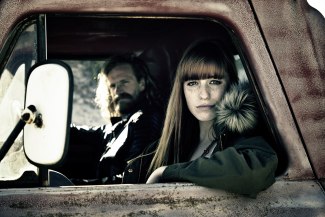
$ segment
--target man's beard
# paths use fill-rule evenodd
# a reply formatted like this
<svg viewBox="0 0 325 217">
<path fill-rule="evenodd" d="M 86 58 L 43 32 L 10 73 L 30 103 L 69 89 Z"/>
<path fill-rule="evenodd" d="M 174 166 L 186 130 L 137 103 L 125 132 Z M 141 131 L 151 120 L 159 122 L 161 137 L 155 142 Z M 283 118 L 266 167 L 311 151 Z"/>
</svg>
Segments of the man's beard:
<svg viewBox="0 0 325 217">
<path fill-rule="evenodd" d="M 119 113 L 121 116 L 126 115 L 130 113 L 137 107 L 138 102 L 138 98 L 139 97 L 135 98 L 131 95 L 127 93 L 121 93 L 114 101 L 115 107 L 115 111 Z"/>
</svg>

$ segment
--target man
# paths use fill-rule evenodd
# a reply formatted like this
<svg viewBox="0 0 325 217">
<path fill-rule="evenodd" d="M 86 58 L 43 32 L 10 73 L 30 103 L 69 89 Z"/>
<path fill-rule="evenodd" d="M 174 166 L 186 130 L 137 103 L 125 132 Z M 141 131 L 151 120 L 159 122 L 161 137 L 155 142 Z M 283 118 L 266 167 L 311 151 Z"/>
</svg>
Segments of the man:
<svg viewBox="0 0 325 217">
<path fill-rule="evenodd" d="M 161 111 L 158 107 L 160 100 L 154 85 L 150 78 L 146 65 L 138 58 L 130 56 L 113 56 L 107 61 L 99 75 L 99 80 L 95 100 L 101 109 L 103 114 L 111 119 L 112 125 L 106 125 L 95 128 L 83 128 L 72 125 L 70 133 L 70 146 L 67 161 L 59 171 L 66 175 L 70 178 L 74 178 L 75 184 L 84 184 L 88 183 L 97 184 L 105 184 L 120 183 L 123 173 L 128 161 L 136 157 L 149 145 L 160 137 L 163 121 L 163 115 Z M 94 178 L 95 182 L 88 181 Z"/>
</svg>

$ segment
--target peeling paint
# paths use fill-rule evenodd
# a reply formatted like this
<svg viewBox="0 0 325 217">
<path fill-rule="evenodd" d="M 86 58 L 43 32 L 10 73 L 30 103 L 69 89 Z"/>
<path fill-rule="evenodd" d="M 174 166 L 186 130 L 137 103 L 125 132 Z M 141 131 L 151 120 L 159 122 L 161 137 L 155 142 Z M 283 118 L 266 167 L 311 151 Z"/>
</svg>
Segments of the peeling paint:
<svg viewBox="0 0 325 217">
<path fill-rule="evenodd" d="M 313 181 L 294 182 L 282 181 L 277 181 L 273 186 L 260 194 L 254 199 L 235 194 L 225 192 L 201 187 L 190 184 L 165 184 L 143 185 L 118 185 L 104 186 L 70 187 L 23 189 L 2 189 L 0 192 L 0 210 L 1 216 L 119 216 L 129 217 L 146 216 L 191 216 L 195 217 L 206 216 L 317 216 L 325 212 L 325 195 L 321 190 L 319 185 Z"/>
</svg>

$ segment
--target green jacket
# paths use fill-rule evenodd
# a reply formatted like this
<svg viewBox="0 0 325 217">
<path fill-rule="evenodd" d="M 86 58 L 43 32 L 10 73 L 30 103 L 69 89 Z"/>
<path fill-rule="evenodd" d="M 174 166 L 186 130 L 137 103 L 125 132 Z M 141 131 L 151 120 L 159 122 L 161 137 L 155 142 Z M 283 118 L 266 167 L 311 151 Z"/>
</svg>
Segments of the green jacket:
<svg viewBox="0 0 325 217">
<path fill-rule="evenodd" d="M 272 185 L 275 181 L 275 172 L 278 160 L 276 154 L 273 150 L 262 137 L 250 137 L 252 138 L 242 139 L 232 146 L 220 151 L 215 151 L 210 158 L 201 157 L 195 160 L 188 162 L 169 165 L 164 172 L 162 177 L 163 181 L 188 181 L 203 186 L 218 189 L 223 189 L 232 192 L 252 196 L 250 197 L 255 197 L 257 193 Z"/>
<path fill-rule="evenodd" d="M 278 160 L 277 155 L 268 143 L 263 137 L 265 124 L 258 121 L 259 119 L 255 98 L 251 91 L 247 83 L 242 83 L 235 86 L 231 87 L 220 103 L 216 107 L 217 116 L 214 127 L 218 136 L 217 145 L 210 158 L 202 157 L 192 161 L 168 165 L 162 176 L 162 182 L 191 182 L 203 186 L 217 189 L 221 189 L 232 192 L 255 197 L 257 193 L 271 186 L 275 181 L 275 172 L 277 168 Z M 153 143 L 148 147 L 144 153 L 130 162 L 124 174 L 124 183 L 144 183 L 150 174 L 146 174 L 152 158 L 154 154 L 157 143 Z"/>
</svg>

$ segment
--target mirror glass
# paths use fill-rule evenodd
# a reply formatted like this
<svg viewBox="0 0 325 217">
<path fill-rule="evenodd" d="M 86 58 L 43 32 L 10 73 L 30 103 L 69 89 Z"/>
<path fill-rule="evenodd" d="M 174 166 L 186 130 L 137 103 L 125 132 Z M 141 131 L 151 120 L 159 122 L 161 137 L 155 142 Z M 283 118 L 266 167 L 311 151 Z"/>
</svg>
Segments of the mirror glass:
<svg viewBox="0 0 325 217">
<path fill-rule="evenodd" d="M 73 85 L 71 69 L 63 63 L 59 62 L 51 62 L 47 61 L 47 62 L 37 66 L 32 71 L 28 80 L 27 87 L 25 108 L 31 105 L 35 106 L 37 111 L 41 116 L 43 122 L 42 126 L 36 126 L 40 124 L 26 124 L 24 131 L 24 143 L 25 153 L 28 159 L 33 163 L 40 166 L 50 166 L 58 164 L 63 159 L 67 149 L 67 137 L 69 130 L 69 124 L 71 121 L 72 83 Z"/>
</svg>

